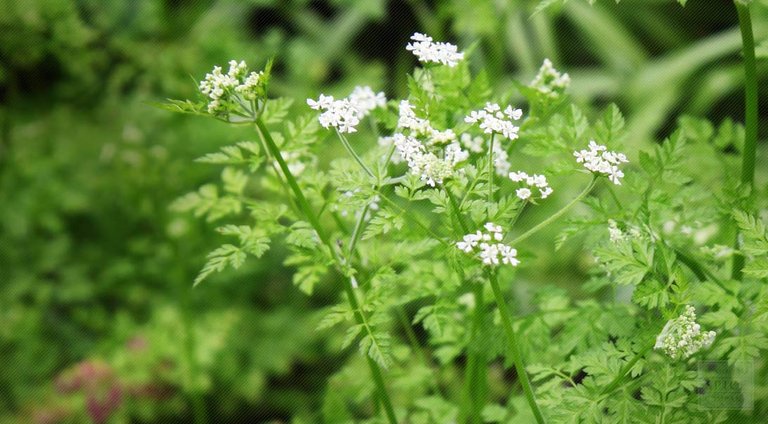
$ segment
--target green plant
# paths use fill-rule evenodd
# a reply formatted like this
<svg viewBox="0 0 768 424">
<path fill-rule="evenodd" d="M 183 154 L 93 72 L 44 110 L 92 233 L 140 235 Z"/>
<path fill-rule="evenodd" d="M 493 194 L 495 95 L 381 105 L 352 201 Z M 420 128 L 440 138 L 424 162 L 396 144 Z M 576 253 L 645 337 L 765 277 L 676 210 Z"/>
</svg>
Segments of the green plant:
<svg viewBox="0 0 768 424">
<path fill-rule="evenodd" d="M 748 109 L 746 134 L 732 123 L 721 125 L 715 138 L 706 121 L 680 120 L 680 128 L 652 152 L 626 156 L 606 148 L 620 146 L 626 134 L 623 115 L 612 105 L 592 121 L 565 95 L 569 80 L 546 61 L 531 84 L 518 83 L 514 94 L 524 96 L 528 112 L 491 102 L 506 103 L 513 91 L 493 97 L 486 73 L 471 74 L 466 53 L 417 33 L 407 47 L 425 64 L 408 77 L 408 99 L 387 102 L 369 88 L 359 88 L 343 99 L 323 95 L 306 103 L 320 112 L 319 123 L 333 133 L 348 156 L 323 163 L 324 137 L 313 118 L 288 100 L 268 98 L 271 64 L 262 72 L 248 73 L 244 62 L 231 61 L 228 73 L 216 67 L 200 85 L 204 100 L 169 102 L 166 108 L 253 127 L 260 141 L 237 143 L 200 159 L 225 166 L 220 189 L 210 185 L 179 200 L 176 207 L 215 219 L 230 216 L 233 222 L 218 229 L 237 240 L 213 251 L 195 284 L 215 271 L 241 266 L 248 256 L 262 257 L 281 234 L 292 251 L 285 263 L 296 267 L 293 282 L 309 295 L 330 269 L 342 300 L 320 323 L 320 329 L 348 322 L 343 347 L 356 340 L 371 376 L 368 384 L 357 382 L 356 410 L 329 406 L 351 402 L 329 388 L 325 421 L 344 422 L 367 416 L 374 422 L 546 422 L 639 422 L 716 421 L 749 412 L 729 412 L 696 403 L 707 377 L 692 368 L 704 358 L 727 361 L 730 378 L 740 383 L 744 373 L 766 374 L 758 353 L 768 347 L 763 307 L 765 225 L 753 215 L 765 204 L 752 188 L 755 149 L 755 63 L 746 53 Z M 517 251 L 582 201 L 591 210 L 587 217 L 570 220 L 557 241 L 558 248 L 576 235 L 587 234 L 585 243 L 594 249 L 593 277 L 582 289 L 595 298 L 576 302 L 555 288 L 536 288 L 536 311 L 520 317 L 509 307 L 506 291 L 520 284 L 516 268 L 530 259 Z M 500 356 L 515 369 L 516 395 L 503 394 L 504 406 L 487 399 L 491 384 L 485 369 Z M 559 200 L 563 206 L 514 238 L 525 210 Z M 589 174 L 581 193 L 564 202 L 554 187 L 580 173 Z M 735 160 L 717 150 L 743 146 L 742 180 L 730 179 Z M 419 307 L 412 320 L 427 330 L 429 343 L 423 346 L 403 317 L 414 305 Z M 753 51 L 746 9 L 740 9 L 746 50 Z M 736 225 L 745 241 L 734 249 L 723 246 Z M 360 364 L 353 361 L 338 377 L 349 384 Z M 530 169 L 510 172 L 510 156 Z M 739 273 L 738 257 L 748 258 L 744 279 Z M 445 379 L 445 370 L 462 370 L 465 376 Z M 740 395 L 748 402 L 752 387 L 742 383 Z M 389 333 L 400 325 L 407 337 L 395 339 Z M 721 276 L 733 257 L 734 278 Z M 465 390 L 450 390 L 451 381 L 462 381 Z M 689 165 L 698 161 L 715 164 L 705 169 Z M 694 304 L 704 311 L 698 324 Z M 460 356 L 467 358 L 463 368 L 455 360 Z M 764 408 L 756 396 L 755 413 Z"/>
</svg>

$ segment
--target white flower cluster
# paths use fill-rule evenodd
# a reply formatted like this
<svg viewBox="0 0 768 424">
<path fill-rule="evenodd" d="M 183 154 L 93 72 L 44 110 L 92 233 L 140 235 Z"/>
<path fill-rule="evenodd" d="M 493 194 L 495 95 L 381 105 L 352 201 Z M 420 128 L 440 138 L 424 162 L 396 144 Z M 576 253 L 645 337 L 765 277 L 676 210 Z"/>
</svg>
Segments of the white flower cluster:
<svg viewBox="0 0 768 424">
<path fill-rule="evenodd" d="M 445 158 L 442 159 L 433 153 L 427 151 L 425 147 L 419 140 L 414 137 L 397 133 L 392 136 L 392 140 L 400 157 L 407 162 L 407 163 L 412 174 L 420 175 L 422 181 L 434 188 L 436 184 L 442 184 L 445 179 L 451 177 L 454 172 L 454 167 L 457 163 L 466 159 L 469 156 L 463 152 L 457 142 L 446 147 L 445 152 Z"/>
<path fill-rule="evenodd" d="M 624 240 L 626 236 L 622 230 L 617 226 L 617 222 L 612 219 L 608 219 L 608 226 L 609 238 L 612 243 L 617 243 Z"/>
<path fill-rule="evenodd" d="M 471 152 L 475 153 L 479 153 L 483 152 L 483 147 L 484 141 L 483 137 L 477 136 L 473 137 L 470 133 L 463 133 L 460 138 L 461 145 Z"/>
<path fill-rule="evenodd" d="M 501 242 L 503 239 L 503 234 L 501 226 L 488 222 L 484 227 L 487 232 L 482 232 L 478 230 L 476 233 L 464 235 L 463 240 L 456 243 L 457 248 L 466 253 L 476 253 L 484 265 L 495 266 L 502 264 L 508 264 L 516 267 L 520 263 L 517 257 L 517 250 Z"/>
<path fill-rule="evenodd" d="M 433 42 L 432 37 L 417 32 L 410 38 L 415 42 L 407 44 L 406 49 L 413 52 L 422 63 L 439 63 L 451 67 L 455 67 L 459 61 L 463 60 L 464 56 L 464 52 L 458 52 L 457 46 L 443 42 Z"/>
<path fill-rule="evenodd" d="M 348 97 L 348 99 L 357 110 L 361 118 L 366 116 L 374 109 L 386 106 L 386 98 L 384 92 L 375 93 L 369 86 L 356 86 L 352 92 Z"/>
<path fill-rule="evenodd" d="M 495 143 L 493 148 L 494 156 L 494 165 L 496 174 L 500 176 L 505 176 L 508 174 L 511 167 L 508 154 L 498 143 Z M 484 146 L 485 142 L 484 138 L 480 136 L 473 136 L 468 133 L 463 133 L 459 139 L 461 146 L 470 152 L 475 153 L 483 153 L 485 148 Z"/>
<path fill-rule="evenodd" d="M 321 94 L 318 100 L 307 99 L 307 104 L 313 109 L 323 111 L 318 118 L 321 125 L 325 128 L 333 127 L 342 133 L 353 133 L 357 131 L 356 128 L 360 121 L 360 115 L 359 111 L 348 98 L 336 100 L 333 96 L 328 96 Z"/>
<path fill-rule="evenodd" d="M 413 109 L 413 107 L 408 100 L 401 100 L 399 107 L 399 112 L 398 127 L 402 129 L 407 129 L 416 135 L 426 136 L 429 140 L 429 144 L 445 144 L 457 141 L 457 137 L 451 128 L 443 131 L 433 128 L 429 120 L 418 117 Z"/>
<path fill-rule="evenodd" d="M 520 199 L 525 200 L 530 199 L 533 195 L 532 188 L 537 188 L 539 191 L 539 199 L 546 199 L 553 191 L 544 175 L 535 174 L 531 175 L 521 171 L 511 172 L 508 175 L 513 182 L 523 182 L 527 187 L 522 187 L 516 190 L 516 194 Z"/>
<path fill-rule="evenodd" d="M 694 306 L 687 305 L 684 313 L 677 318 L 668 321 L 662 331 L 658 336 L 654 348 L 661 349 L 673 359 L 684 359 L 689 357 L 701 349 L 708 347 L 712 344 L 716 335 L 715 331 L 710 331 L 702 332 L 699 324 L 695 322 L 696 316 Z"/>
<path fill-rule="evenodd" d="M 522 116 L 522 109 L 513 109 L 510 105 L 502 112 L 499 104 L 487 103 L 483 110 L 471 111 L 470 115 L 465 117 L 465 122 L 473 124 L 479 122 L 479 126 L 486 134 L 499 133 L 510 140 L 514 140 L 518 138 L 519 127 L 514 125 L 512 120 L 519 120 Z"/>
<path fill-rule="evenodd" d="M 607 175 L 610 181 L 617 185 L 621 185 L 620 179 L 624 177 L 624 173 L 618 168 L 619 164 L 628 162 L 627 158 L 624 154 L 606 150 L 606 146 L 599 145 L 592 139 L 589 143 L 589 150 L 580 150 L 573 153 L 578 163 L 583 163 L 584 167 L 594 173 Z"/>
<path fill-rule="evenodd" d="M 386 99 L 383 92 L 376 93 L 369 87 L 363 87 L 357 86 L 347 98 L 337 100 L 332 96 L 328 96 L 321 94 L 317 100 L 307 99 L 307 103 L 312 109 L 323 111 L 318 118 L 321 125 L 325 128 L 334 127 L 340 132 L 345 133 L 354 133 L 361 119 L 368 115 L 370 111 L 378 107 L 383 107 L 386 103 Z"/>
<path fill-rule="evenodd" d="M 263 72 L 252 72 L 248 75 L 246 62 L 240 61 L 230 60 L 228 72 L 224 74 L 220 66 L 215 66 L 212 72 L 208 73 L 205 77 L 199 84 L 199 88 L 200 92 L 209 98 L 208 112 L 213 114 L 223 111 L 228 102 L 232 102 L 231 95 L 239 95 L 244 99 L 249 101 L 254 100 L 259 96 L 260 87 L 263 77 Z"/>
<path fill-rule="evenodd" d="M 556 97 L 567 89 L 570 84 L 570 76 L 566 73 L 562 74 L 554 68 L 552 63 L 549 59 L 545 59 L 536 76 L 531 82 L 529 86 L 550 97 Z"/>
</svg>

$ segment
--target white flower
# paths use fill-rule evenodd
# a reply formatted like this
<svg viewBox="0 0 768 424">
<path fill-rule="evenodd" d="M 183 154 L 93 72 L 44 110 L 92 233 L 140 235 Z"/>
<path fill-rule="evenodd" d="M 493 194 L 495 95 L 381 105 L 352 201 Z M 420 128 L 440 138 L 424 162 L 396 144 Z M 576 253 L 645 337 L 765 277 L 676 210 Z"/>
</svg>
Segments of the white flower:
<svg viewBox="0 0 768 424">
<path fill-rule="evenodd" d="M 570 83 L 570 76 L 566 73 L 562 74 L 555 69 L 552 63 L 549 59 L 545 59 L 536 76 L 531 82 L 529 86 L 550 97 L 556 97 L 567 89 Z"/>
<path fill-rule="evenodd" d="M 673 359 L 684 359 L 689 357 L 701 349 L 710 346 L 714 340 L 716 333 L 713 331 L 702 332 L 699 324 L 695 322 L 696 316 L 694 306 L 687 305 L 684 313 L 677 318 L 668 321 L 657 338 L 654 348 L 662 350 Z"/>
<path fill-rule="evenodd" d="M 260 85 L 262 81 L 263 76 L 263 72 L 251 72 L 244 81 L 243 83 L 235 87 L 235 91 L 241 95 L 247 100 L 254 100 L 258 98 Z"/>
<path fill-rule="evenodd" d="M 460 138 L 461 144 L 468 150 L 474 153 L 478 153 L 483 152 L 483 147 L 484 141 L 482 137 L 478 136 L 474 137 L 468 133 L 463 133 Z"/>
<path fill-rule="evenodd" d="M 408 43 L 406 49 L 413 52 L 422 63 L 440 63 L 454 68 L 464 57 L 464 53 L 458 51 L 457 46 L 448 43 L 440 42 L 433 42 L 433 38 L 417 32 L 411 37 L 412 43 Z"/>
<path fill-rule="evenodd" d="M 465 122 L 474 124 L 479 122 L 479 128 L 488 134 L 499 133 L 510 140 L 514 140 L 518 138 L 519 127 L 514 125 L 512 121 L 518 121 L 522 116 L 522 109 L 513 109 L 510 105 L 502 112 L 499 104 L 487 103 L 483 110 L 471 111 L 469 115 L 465 117 Z"/>
<path fill-rule="evenodd" d="M 337 100 L 332 96 L 327 96 L 321 93 L 318 100 L 307 99 L 307 103 L 311 109 L 324 111 L 317 117 L 321 125 L 325 128 L 335 127 L 340 133 L 352 133 L 357 131 L 356 127 L 359 123 L 361 119 L 368 115 L 370 111 L 378 107 L 383 107 L 386 103 L 386 99 L 383 92 L 378 93 L 374 93 L 370 87 L 366 87 L 357 86 L 347 98 Z"/>
<path fill-rule="evenodd" d="M 433 130 L 428 120 L 420 118 L 418 118 L 413 110 L 413 107 L 408 100 L 401 100 L 399 107 L 399 114 L 398 127 L 411 130 L 417 134 L 424 135 L 431 135 Z"/>
<path fill-rule="evenodd" d="M 625 239 L 625 235 L 622 230 L 618 228 L 616 221 L 610 218 L 608 221 L 609 227 L 608 225 L 609 237 L 611 242 L 616 243 Z"/>
<path fill-rule="evenodd" d="M 453 165 L 455 165 L 468 159 L 469 157 L 469 153 L 461 148 L 461 146 L 458 142 L 454 142 L 445 147 L 445 159 Z"/>
<path fill-rule="evenodd" d="M 227 73 L 223 75 L 221 66 L 215 66 L 210 73 L 206 74 L 205 78 L 199 83 L 199 88 L 200 92 L 209 98 L 208 109 L 208 113 L 215 114 L 225 111 L 226 106 L 231 106 L 240 107 L 237 101 L 237 96 L 248 101 L 254 100 L 258 98 L 262 82 L 263 72 L 252 72 L 248 75 L 246 62 L 231 60 L 229 63 L 229 68 Z"/>
<path fill-rule="evenodd" d="M 484 225 L 486 232 L 478 231 L 464 236 L 462 241 L 456 243 L 457 248 L 466 253 L 472 254 L 476 254 L 478 258 L 484 265 L 495 266 L 502 264 L 516 266 L 520 263 L 517 257 L 517 250 L 503 243 L 503 231 L 500 225 L 489 222 Z"/>
<path fill-rule="evenodd" d="M 407 163 L 411 172 L 416 175 L 420 175 L 421 179 L 429 185 L 433 187 L 437 184 L 442 184 L 445 179 L 453 175 L 455 163 L 459 162 L 461 158 L 461 153 L 452 149 L 450 157 L 446 151 L 446 159 L 441 159 L 431 152 L 427 152 L 425 146 L 414 137 L 398 133 L 393 136 L 393 141 L 398 153 Z"/>
<path fill-rule="evenodd" d="M 539 192 L 539 199 L 546 199 L 553 191 L 544 175 L 535 174 L 529 175 L 525 172 L 521 171 L 517 171 L 508 173 L 508 177 L 514 182 L 522 183 L 527 186 L 516 190 L 516 195 L 523 200 L 527 200 L 533 196 L 533 192 L 531 189 L 536 188 Z"/>
<path fill-rule="evenodd" d="M 356 128 L 360 121 L 360 115 L 356 106 L 347 99 L 335 100 L 333 96 L 326 96 L 321 94 L 318 100 L 307 99 L 307 103 L 312 109 L 319 110 L 323 110 L 318 119 L 321 125 L 325 128 L 335 127 L 340 133 L 352 133 L 357 131 Z"/>
<path fill-rule="evenodd" d="M 375 93 L 369 86 L 356 86 L 353 91 L 348 97 L 348 99 L 358 112 L 360 118 L 367 116 L 372 110 L 378 107 L 384 107 L 386 104 L 386 98 L 384 92 Z"/>
<path fill-rule="evenodd" d="M 497 175 L 502 176 L 506 175 L 509 171 L 511 165 L 508 159 L 508 153 L 498 144 L 494 144 L 494 168 Z"/>
<path fill-rule="evenodd" d="M 444 144 L 456 140 L 456 135 L 451 128 L 444 131 L 440 131 L 435 129 L 430 130 L 430 142 L 433 144 Z"/>
<path fill-rule="evenodd" d="M 574 151 L 574 156 L 578 163 L 582 163 L 584 167 L 594 173 L 599 174 L 606 175 L 610 181 L 619 186 L 624 174 L 618 167 L 619 164 L 629 162 L 625 154 L 608 151 L 606 147 L 602 145 L 598 145 L 594 140 L 589 141 L 589 150 Z"/>
<path fill-rule="evenodd" d="M 516 194 L 520 199 L 525 200 L 529 198 L 530 198 L 532 193 L 530 189 L 526 188 L 520 188 L 516 190 Z"/>
</svg>

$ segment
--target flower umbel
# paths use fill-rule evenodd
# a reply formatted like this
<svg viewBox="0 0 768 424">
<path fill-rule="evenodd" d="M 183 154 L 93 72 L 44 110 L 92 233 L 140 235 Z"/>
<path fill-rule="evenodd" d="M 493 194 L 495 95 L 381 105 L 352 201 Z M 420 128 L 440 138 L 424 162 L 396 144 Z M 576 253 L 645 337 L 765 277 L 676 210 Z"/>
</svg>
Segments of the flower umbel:
<svg viewBox="0 0 768 424">
<path fill-rule="evenodd" d="M 606 150 L 606 146 L 597 144 L 593 139 L 589 143 L 589 150 L 586 149 L 574 152 L 577 162 L 582 163 L 585 168 L 594 173 L 608 176 L 609 180 L 617 185 L 621 185 L 621 180 L 625 175 L 618 167 L 619 164 L 628 162 L 627 158 L 624 154 Z"/>
<path fill-rule="evenodd" d="M 397 133 L 393 135 L 392 140 L 400 157 L 407 162 L 411 172 L 416 175 L 420 175 L 422 181 L 425 181 L 427 185 L 433 187 L 437 184 L 442 184 L 444 180 L 452 176 L 454 172 L 454 165 L 466 159 L 468 156 L 460 147 L 457 143 L 453 143 L 446 147 L 445 152 L 445 157 L 441 159 L 433 153 L 427 151 L 425 147 L 419 140 L 414 137 Z"/>
<path fill-rule="evenodd" d="M 501 242 L 503 239 L 503 234 L 501 226 L 489 222 L 484 225 L 486 232 L 478 231 L 475 233 L 464 235 L 463 240 L 456 243 L 457 248 L 466 253 L 475 253 L 485 266 L 497 266 L 501 264 L 516 266 L 520 263 L 517 257 L 517 250 Z"/>
<path fill-rule="evenodd" d="M 550 97 L 556 97 L 565 91 L 570 84 L 570 76 L 566 73 L 561 73 L 554 68 L 552 63 L 549 59 L 545 59 L 537 74 L 528 86 L 537 90 L 537 91 Z"/>
<path fill-rule="evenodd" d="M 240 100 L 244 100 L 248 102 L 255 100 L 264 93 L 264 72 L 248 72 L 246 62 L 231 60 L 227 74 L 222 73 L 222 67 L 216 66 L 199 84 L 199 91 L 210 99 L 207 108 L 210 114 L 222 114 L 230 108 L 241 108 Z"/>
<path fill-rule="evenodd" d="M 325 128 L 333 127 L 342 133 L 353 133 L 357 131 L 356 127 L 359 123 L 361 119 L 368 115 L 374 108 L 385 106 L 386 102 L 386 98 L 383 92 L 376 93 L 368 86 L 357 86 L 347 98 L 337 100 L 332 96 L 328 96 L 321 94 L 318 100 L 307 99 L 307 104 L 313 109 L 323 111 L 318 118 L 321 125 Z"/>
<path fill-rule="evenodd" d="M 412 43 L 408 43 L 406 49 L 413 52 L 422 63 L 439 63 L 451 67 L 455 67 L 459 61 L 463 60 L 464 56 L 464 52 L 458 52 L 457 46 L 449 43 L 441 42 L 433 42 L 432 37 L 417 32 L 411 37 Z"/>
<path fill-rule="evenodd" d="M 519 127 L 514 125 L 512 121 L 518 121 L 522 116 L 522 110 L 513 108 L 509 106 L 502 112 L 499 104 L 487 103 L 484 109 L 473 111 L 469 115 L 465 117 L 465 122 L 473 124 L 478 122 L 480 128 L 487 134 L 499 133 L 510 140 L 514 140 L 518 138 Z"/>
<path fill-rule="evenodd" d="M 533 188 L 538 189 L 540 199 L 546 199 L 553 191 L 544 175 L 535 174 L 529 175 L 527 173 L 520 171 L 515 172 L 510 172 L 508 175 L 510 179 L 514 182 L 522 183 L 526 185 L 526 187 L 522 187 L 516 190 L 516 194 L 520 199 L 525 200 L 531 199 L 533 195 Z"/>
<path fill-rule="evenodd" d="M 701 349 L 708 347 L 712 344 L 716 335 L 715 331 L 710 331 L 702 332 L 699 324 L 695 322 L 696 316 L 694 306 L 687 305 L 684 313 L 677 318 L 668 321 L 662 331 L 658 336 L 654 348 L 661 349 L 673 359 L 684 359 L 689 357 Z"/>
</svg>

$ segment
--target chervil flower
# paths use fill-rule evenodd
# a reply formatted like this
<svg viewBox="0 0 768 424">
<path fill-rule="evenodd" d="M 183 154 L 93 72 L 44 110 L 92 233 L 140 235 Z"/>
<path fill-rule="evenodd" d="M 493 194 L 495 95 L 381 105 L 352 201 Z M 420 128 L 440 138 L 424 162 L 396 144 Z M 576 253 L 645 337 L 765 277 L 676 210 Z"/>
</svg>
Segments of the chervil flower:
<svg viewBox="0 0 768 424">
<path fill-rule="evenodd" d="M 209 98 L 208 112 L 212 114 L 219 114 L 225 112 L 228 107 L 241 107 L 237 99 L 239 97 L 249 102 L 256 99 L 263 94 L 263 72 L 252 72 L 248 74 L 246 62 L 230 60 L 228 72 L 224 74 L 220 66 L 215 66 L 199 84 L 199 91 Z"/>
<path fill-rule="evenodd" d="M 529 86 L 550 97 L 556 97 L 567 89 L 570 83 L 570 76 L 566 73 L 562 74 L 555 69 L 552 63 L 549 59 L 545 59 L 536 76 Z"/>
<path fill-rule="evenodd" d="M 333 96 L 326 96 L 321 94 L 318 100 L 307 99 L 307 103 L 312 109 L 319 110 L 323 110 L 318 119 L 321 125 L 325 128 L 335 127 L 340 133 L 352 133 L 357 131 L 356 128 L 360 121 L 360 114 L 356 106 L 347 99 L 335 100 Z"/>
<path fill-rule="evenodd" d="M 520 264 L 517 258 L 517 250 L 501 242 L 503 239 L 503 231 L 500 225 L 489 222 L 484 225 L 486 232 L 478 231 L 464 236 L 462 240 L 456 243 L 457 248 L 465 253 L 476 254 L 478 259 L 485 265 L 490 266 L 497 266 L 501 264 L 516 266 Z"/>
<path fill-rule="evenodd" d="M 434 131 L 428 120 L 417 117 L 417 116 L 408 100 L 401 100 L 399 107 L 399 114 L 398 127 L 410 130 L 416 134 L 421 135 L 429 135 Z"/>
<path fill-rule="evenodd" d="M 518 138 L 519 127 L 515 126 L 512 122 L 513 120 L 518 121 L 522 116 L 522 109 L 513 109 L 510 105 L 502 112 L 499 104 L 487 103 L 484 109 L 481 110 L 471 111 L 469 115 L 465 117 L 465 122 L 473 124 L 479 122 L 479 128 L 488 134 L 498 133 L 511 140 L 514 140 Z"/>
<path fill-rule="evenodd" d="M 531 189 L 536 188 L 539 192 L 539 199 L 546 199 L 553 191 L 549 185 L 545 176 L 537 174 L 529 175 L 527 173 L 520 171 L 511 172 L 507 175 L 512 181 L 524 184 L 527 187 L 523 187 L 516 190 L 516 194 L 521 200 L 526 200 L 532 197 L 533 193 Z"/>
<path fill-rule="evenodd" d="M 392 138 L 394 144 L 398 154 L 402 159 L 406 161 L 412 174 L 418 175 L 429 185 L 433 187 L 437 184 L 442 184 L 445 179 L 453 176 L 455 164 L 465 159 L 463 153 L 460 149 L 456 150 L 458 145 L 454 144 L 447 146 L 445 154 L 445 158 L 441 159 L 433 153 L 427 151 L 425 147 L 419 140 L 412 136 L 406 136 L 397 132 Z"/>
<path fill-rule="evenodd" d="M 348 97 L 348 99 L 352 105 L 358 112 L 360 118 L 367 116 L 373 109 L 386 106 L 386 98 L 384 92 L 375 93 L 369 86 L 356 86 L 353 91 Z"/>
<path fill-rule="evenodd" d="M 468 159 L 469 157 L 469 153 L 461 148 L 461 145 L 457 142 L 453 142 L 445 147 L 445 159 L 454 165 L 455 165 Z"/>
<path fill-rule="evenodd" d="M 673 359 L 684 359 L 689 357 L 701 349 L 710 346 L 714 340 L 716 333 L 713 331 L 702 332 L 699 324 L 695 322 L 696 316 L 694 306 L 687 305 L 684 313 L 677 318 L 668 321 L 662 331 L 658 336 L 654 348 L 661 349 Z"/>
<path fill-rule="evenodd" d="M 422 63 L 439 63 L 451 67 L 455 67 L 464 57 L 464 53 L 458 51 L 457 46 L 448 43 L 440 42 L 433 42 L 432 38 L 426 35 L 417 32 L 411 37 L 412 43 L 408 43 L 406 49 L 413 52 Z"/>
<path fill-rule="evenodd" d="M 606 175 L 610 181 L 617 185 L 621 184 L 620 180 L 624 177 L 624 173 L 618 168 L 619 164 L 629 162 L 624 154 L 608 151 L 606 147 L 602 145 L 598 145 L 594 140 L 589 141 L 589 150 L 574 151 L 574 155 L 578 163 L 582 163 L 584 167 L 594 173 L 599 174 Z"/>
<path fill-rule="evenodd" d="M 478 153 L 483 152 L 483 147 L 484 141 L 482 137 L 478 136 L 473 137 L 470 133 L 463 133 L 460 138 L 461 145 L 468 150 L 474 153 Z"/>
<path fill-rule="evenodd" d="M 625 235 L 622 230 L 618 228 L 616 221 L 612 219 L 608 219 L 608 224 L 609 238 L 611 242 L 616 243 L 625 239 Z"/>
<path fill-rule="evenodd" d="M 357 131 L 355 127 L 359 124 L 360 120 L 369 114 L 371 110 L 386 105 L 386 99 L 383 92 L 378 93 L 374 93 L 370 87 L 363 87 L 357 86 L 347 98 L 337 100 L 332 96 L 328 96 L 321 94 L 318 100 L 307 99 L 307 103 L 312 109 L 324 111 L 319 116 L 318 120 L 324 128 L 335 127 L 340 133 L 352 133 Z"/>
</svg>

